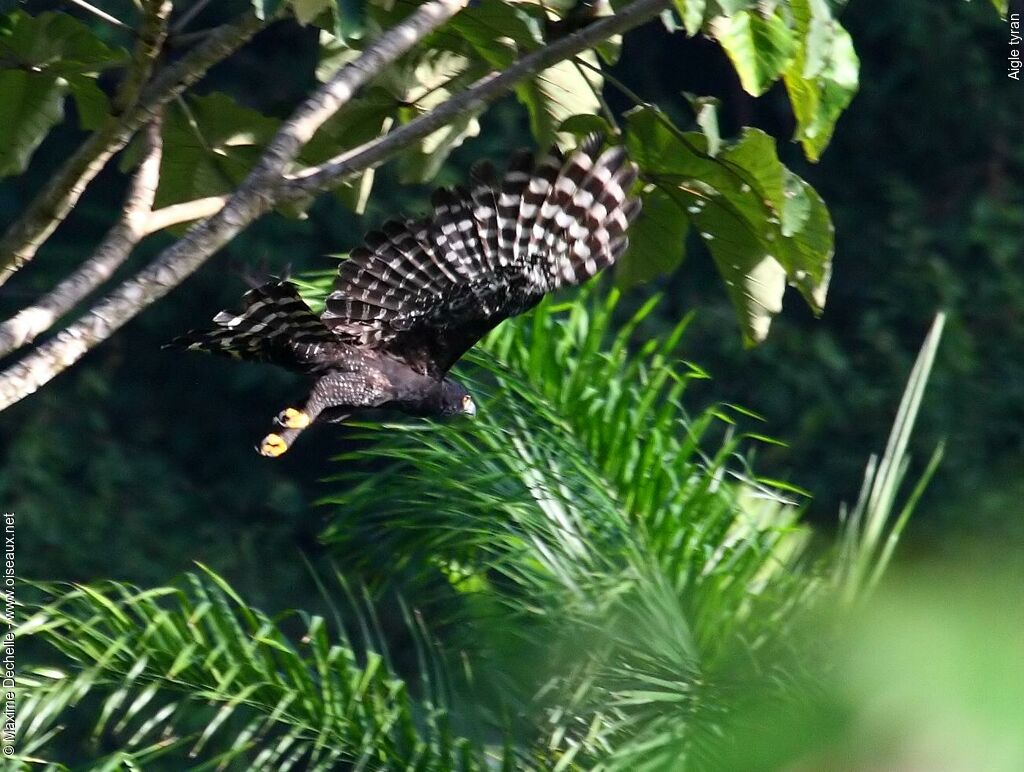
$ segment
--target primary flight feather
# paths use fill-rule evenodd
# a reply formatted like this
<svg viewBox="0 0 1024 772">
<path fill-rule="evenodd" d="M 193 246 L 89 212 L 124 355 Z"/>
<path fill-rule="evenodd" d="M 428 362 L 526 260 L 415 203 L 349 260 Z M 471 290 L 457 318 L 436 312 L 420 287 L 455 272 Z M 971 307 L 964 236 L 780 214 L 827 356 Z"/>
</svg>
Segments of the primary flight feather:
<svg viewBox="0 0 1024 772">
<path fill-rule="evenodd" d="M 437 191 L 432 198 L 434 213 L 426 219 L 388 222 L 342 263 L 322 316 L 314 315 L 289 282 L 270 283 L 246 293 L 242 311 L 218 313 L 213 330 L 189 333 L 171 342 L 174 346 L 275 363 L 317 377 L 303 408 L 287 408 L 276 417 L 279 429 L 264 438 L 258 449 L 266 457 L 284 454 L 302 430 L 316 420 L 338 420 L 361 409 L 390 408 L 417 415 L 440 416 L 476 413 L 471 395 L 447 374 L 460 357 L 501 321 L 534 307 L 546 293 L 581 283 L 615 262 L 627 246 L 627 228 L 640 210 L 640 201 L 629 194 L 638 174 L 620 146 L 601 151 L 601 138 L 591 137 L 567 158 L 555 150 L 536 165 L 528 153 L 517 154 L 500 180 L 489 163 L 473 167 L 471 187 Z"/>
</svg>

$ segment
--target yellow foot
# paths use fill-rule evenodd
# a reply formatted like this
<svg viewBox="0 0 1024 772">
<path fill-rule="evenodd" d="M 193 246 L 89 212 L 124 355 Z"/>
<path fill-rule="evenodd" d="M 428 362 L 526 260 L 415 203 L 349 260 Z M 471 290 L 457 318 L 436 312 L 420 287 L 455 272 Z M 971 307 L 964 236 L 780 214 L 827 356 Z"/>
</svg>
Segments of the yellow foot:
<svg viewBox="0 0 1024 772">
<path fill-rule="evenodd" d="M 276 457 L 281 455 L 287 451 L 288 446 L 284 440 L 279 434 L 272 433 L 264 437 L 258 449 L 261 455 L 269 457 Z"/>
<path fill-rule="evenodd" d="M 289 407 L 284 410 L 276 418 L 278 424 L 287 428 L 302 429 L 308 427 L 311 421 L 309 415 L 302 411 L 294 408 Z"/>
</svg>

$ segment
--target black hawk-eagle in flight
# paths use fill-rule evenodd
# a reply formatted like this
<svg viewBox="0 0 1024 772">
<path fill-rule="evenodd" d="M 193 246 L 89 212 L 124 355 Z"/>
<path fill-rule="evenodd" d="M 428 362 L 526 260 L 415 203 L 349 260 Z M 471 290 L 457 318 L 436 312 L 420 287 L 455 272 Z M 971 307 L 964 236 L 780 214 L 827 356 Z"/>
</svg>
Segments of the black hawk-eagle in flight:
<svg viewBox="0 0 1024 772">
<path fill-rule="evenodd" d="M 302 408 L 288 407 L 276 417 L 277 430 L 265 436 L 258 449 L 266 457 L 284 454 L 302 430 L 315 421 L 338 421 L 361 409 L 390 408 L 421 416 L 475 415 L 473 398 L 448 372 L 466 351 L 503 320 L 532 308 L 550 291 L 581 283 L 616 261 L 627 246 L 627 228 L 640 209 L 640 201 L 629 194 L 638 174 L 620 146 L 601 151 L 602 139 L 592 136 L 567 158 L 554 151 L 536 165 L 529 153 L 517 153 L 500 181 L 489 163 L 473 167 L 471 187 L 435 191 L 432 217 L 387 223 L 342 263 L 322 315 L 316 317 L 289 282 L 271 282 L 245 294 L 243 310 L 217 314 L 213 330 L 192 332 L 171 342 L 173 346 L 278 364 L 313 376 L 316 383 Z"/>
</svg>

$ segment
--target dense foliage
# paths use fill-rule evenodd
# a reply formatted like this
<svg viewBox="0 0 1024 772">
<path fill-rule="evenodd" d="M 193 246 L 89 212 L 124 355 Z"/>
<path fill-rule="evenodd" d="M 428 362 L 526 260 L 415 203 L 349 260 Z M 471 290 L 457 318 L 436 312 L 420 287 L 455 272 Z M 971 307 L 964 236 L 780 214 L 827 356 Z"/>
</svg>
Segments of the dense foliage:
<svg viewBox="0 0 1024 772">
<path fill-rule="evenodd" d="M 894 441 L 838 548 L 814 559 L 793 498 L 745 467 L 741 450 L 765 437 L 735 430 L 750 417 L 721 404 L 689 417 L 681 400 L 700 369 L 677 360 L 684 324 L 631 352 L 637 330 L 656 305 L 651 301 L 615 332 L 615 294 L 582 299 L 565 309 L 550 304 L 492 333 L 468 374 L 484 396 L 480 419 L 466 424 L 370 425 L 365 447 L 335 460 L 344 472 L 331 481 L 331 522 L 323 536 L 337 565 L 346 567 L 324 592 L 349 601 L 336 604 L 334 630 L 323 618 L 302 616 L 300 642 L 286 634 L 293 620 L 268 618 L 248 605 L 214 573 L 189 577 L 185 587 L 145 590 L 109 583 L 67 589 L 50 585 L 26 609 L 20 637 L 44 641 L 64 655 L 58 667 L 40 668 L 24 692 L 22 754 L 47 756 L 67 710 L 100 716 L 89 740 L 78 739 L 63 752 L 70 762 L 111 741 L 118 751 L 98 764 L 163 761 L 177 770 L 208 759 L 238 769 L 333 768 L 340 763 L 433 769 L 485 768 L 488 755 L 520 769 L 635 769 L 715 768 L 746 750 L 734 742 L 754 705 L 778 704 L 785 711 L 817 698 L 810 682 L 821 667 L 804 637 L 817 609 L 866 599 L 871 577 L 882 571 L 903 523 L 892 519 L 903 457 L 898 438 L 909 433 L 938 338 L 932 336 L 913 382 Z M 395 588 L 417 651 L 407 685 L 397 677 L 370 607 L 353 599 L 349 580 L 356 570 L 380 598 Z M 797 758 L 815 745 L 780 750 Z M 363 626 L 354 644 L 344 631 Z"/>
</svg>

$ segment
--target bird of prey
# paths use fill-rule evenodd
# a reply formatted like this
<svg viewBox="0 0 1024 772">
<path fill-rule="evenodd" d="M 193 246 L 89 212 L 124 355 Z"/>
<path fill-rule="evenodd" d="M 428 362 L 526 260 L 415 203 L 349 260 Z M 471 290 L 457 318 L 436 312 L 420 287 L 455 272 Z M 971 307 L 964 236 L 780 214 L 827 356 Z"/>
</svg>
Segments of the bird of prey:
<svg viewBox="0 0 1024 772">
<path fill-rule="evenodd" d="M 627 229 L 641 205 L 630 193 L 638 171 L 617 145 L 602 151 L 603 139 L 593 136 L 567 157 L 554 150 L 536 165 L 530 153 L 516 153 L 500 180 L 488 162 L 473 166 L 470 187 L 436 191 L 432 198 L 433 214 L 425 219 L 387 222 L 342 262 L 323 314 L 316 316 L 287 281 L 268 283 L 245 294 L 242 311 L 218 313 L 213 330 L 190 332 L 169 345 L 276 364 L 311 375 L 315 380 L 305 405 L 285 408 L 276 418 L 277 429 L 262 439 L 257 451 L 271 458 L 285 453 L 302 430 L 316 421 L 338 421 L 362 409 L 385 408 L 422 416 L 475 415 L 474 398 L 448 372 L 464 353 L 503 320 L 532 308 L 549 292 L 583 282 L 616 261 L 627 246 Z"/>
</svg>

